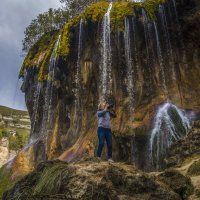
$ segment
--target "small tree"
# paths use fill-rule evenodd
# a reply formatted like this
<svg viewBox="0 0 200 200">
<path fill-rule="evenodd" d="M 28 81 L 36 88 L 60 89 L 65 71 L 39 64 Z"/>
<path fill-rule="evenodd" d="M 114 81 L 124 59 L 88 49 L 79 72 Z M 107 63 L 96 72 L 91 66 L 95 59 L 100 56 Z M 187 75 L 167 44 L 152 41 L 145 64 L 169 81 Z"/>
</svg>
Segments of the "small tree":
<svg viewBox="0 0 200 200">
<path fill-rule="evenodd" d="M 24 33 L 25 35 L 24 39 L 22 42 L 23 48 L 22 46 L 22 51 L 24 52 L 28 52 L 28 51 L 44 34 L 61 29 L 64 25 L 69 19 L 70 15 L 68 10 L 60 9 L 62 8 L 57 9 L 53 9 L 51 8 L 46 12 L 42 14 L 39 14 L 36 19 L 33 19 L 30 24 L 26 29 Z"/>
</svg>

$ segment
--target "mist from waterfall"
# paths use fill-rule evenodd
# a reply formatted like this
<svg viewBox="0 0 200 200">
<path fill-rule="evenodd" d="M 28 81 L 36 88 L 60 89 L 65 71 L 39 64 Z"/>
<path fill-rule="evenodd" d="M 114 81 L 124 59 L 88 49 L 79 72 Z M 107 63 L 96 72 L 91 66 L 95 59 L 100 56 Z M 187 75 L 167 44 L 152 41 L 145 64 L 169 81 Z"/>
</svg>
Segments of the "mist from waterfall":
<svg viewBox="0 0 200 200">
<path fill-rule="evenodd" d="M 154 126 L 151 133 L 150 140 L 150 156 L 152 163 L 153 167 L 154 167 L 158 170 L 162 168 L 162 163 L 164 158 L 167 154 L 167 151 L 172 144 L 179 140 L 186 135 L 190 127 L 190 122 L 186 115 L 184 111 L 178 108 L 178 107 L 171 103 L 167 102 L 160 106 L 155 116 L 154 121 Z"/>
<path fill-rule="evenodd" d="M 112 91 L 112 85 L 111 66 L 112 59 L 111 48 L 111 40 L 110 35 L 111 31 L 110 22 L 110 14 L 112 7 L 112 5 L 114 4 L 110 3 L 107 11 L 104 16 L 103 20 L 102 29 L 103 27 L 101 41 L 102 46 L 101 51 L 101 55 L 100 74 L 101 78 L 100 91 L 100 96 L 101 94 L 100 100 L 104 100 L 107 96 L 111 95 Z"/>
</svg>

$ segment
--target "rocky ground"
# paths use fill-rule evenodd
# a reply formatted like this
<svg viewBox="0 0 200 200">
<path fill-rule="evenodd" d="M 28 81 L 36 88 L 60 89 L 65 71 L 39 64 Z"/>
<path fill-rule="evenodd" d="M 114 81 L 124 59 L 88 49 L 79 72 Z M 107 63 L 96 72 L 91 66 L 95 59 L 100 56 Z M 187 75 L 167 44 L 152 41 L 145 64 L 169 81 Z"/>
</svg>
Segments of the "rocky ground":
<svg viewBox="0 0 200 200">
<path fill-rule="evenodd" d="M 11 190 L 5 193 L 3 197 L 4 200 L 19 199 L 78 199 L 84 200 L 88 199 L 97 200 L 148 200 L 146 199 L 156 200 L 160 199 L 167 200 L 178 200 L 185 199 L 188 195 L 192 193 L 193 189 L 190 179 L 184 176 L 177 171 L 171 170 L 162 173 L 154 174 L 153 173 L 149 174 L 142 172 L 130 165 L 127 165 L 123 163 L 118 163 L 110 164 L 106 162 L 84 161 L 77 163 L 68 164 L 60 161 L 51 161 L 49 162 L 41 163 L 34 172 L 25 177 Z"/>
</svg>

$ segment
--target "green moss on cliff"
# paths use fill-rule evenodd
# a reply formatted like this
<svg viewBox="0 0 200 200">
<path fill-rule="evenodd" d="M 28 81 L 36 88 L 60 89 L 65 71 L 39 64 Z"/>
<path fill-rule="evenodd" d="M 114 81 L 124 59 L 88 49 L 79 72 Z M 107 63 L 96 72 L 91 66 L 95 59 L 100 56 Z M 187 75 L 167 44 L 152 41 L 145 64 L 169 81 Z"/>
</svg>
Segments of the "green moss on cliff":
<svg viewBox="0 0 200 200">
<path fill-rule="evenodd" d="M 156 10 L 157 10 L 159 5 L 162 4 L 166 3 L 167 0 L 146 0 L 143 4 L 142 2 L 140 6 L 144 8 L 147 12 L 148 15 L 151 20 L 155 20 L 156 19 L 156 15 L 154 14 L 156 14 Z"/>
<path fill-rule="evenodd" d="M 39 39 L 35 44 L 29 51 L 22 65 L 19 75 L 19 77 L 23 77 L 25 72 L 28 68 L 35 67 L 41 67 L 43 64 L 44 66 L 46 61 L 47 63 L 47 59 L 44 58 L 48 57 L 45 55 L 49 54 L 49 51 L 52 50 L 48 47 L 50 46 L 54 43 L 55 43 L 58 33 L 56 32 L 51 32 L 47 34 L 46 34 Z M 49 63 L 49 60 L 48 61 Z"/>
<path fill-rule="evenodd" d="M 98 22 L 102 20 L 104 15 L 106 12 L 108 8 L 109 4 L 110 3 L 106 2 L 102 1 L 103 2 L 99 2 L 88 7 L 84 13 L 83 14 L 84 19 L 86 20 L 90 20 L 95 23 L 96 22 Z"/>
<path fill-rule="evenodd" d="M 117 2 L 113 4 L 113 8 L 111 14 L 111 21 L 112 29 L 113 31 L 117 30 L 124 31 L 124 22 L 125 18 L 129 16 L 133 16 L 135 13 L 135 9 L 134 9 L 136 5 L 140 5 L 140 4 L 133 2 L 125 2 L 123 3 Z"/>
<path fill-rule="evenodd" d="M 56 41 L 55 41 L 53 42 L 52 42 L 48 50 L 46 51 L 44 59 L 39 69 L 38 77 L 38 81 L 43 81 L 47 79 L 48 68 L 52 52 L 53 52 L 53 49 Z"/>
<path fill-rule="evenodd" d="M 72 28 L 73 28 L 80 22 L 81 16 L 79 16 L 75 18 L 66 24 L 63 29 L 61 39 L 60 47 L 58 51 L 58 55 L 61 56 L 68 56 L 68 55 L 70 51 L 70 44 L 71 32 Z"/>
</svg>

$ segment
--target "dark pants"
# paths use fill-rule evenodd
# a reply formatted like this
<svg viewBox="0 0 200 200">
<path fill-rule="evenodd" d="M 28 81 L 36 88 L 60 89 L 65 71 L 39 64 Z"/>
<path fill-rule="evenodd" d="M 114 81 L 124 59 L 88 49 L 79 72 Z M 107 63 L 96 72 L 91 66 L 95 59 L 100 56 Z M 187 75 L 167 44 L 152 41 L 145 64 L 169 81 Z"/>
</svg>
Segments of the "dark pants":
<svg viewBox="0 0 200 200">
<path fill-rule="evenodd" d="M 111 129 L 108 128 L 98 127 L 97 133 L 98 135 L 99 143 L 97 153 L 97 157 L 101 157 L 102 152 L 104 145 L 104 141 L 106 140 L 107 145 L 108 159 L 112 158 L 112 134 Z"/>
</svg>

